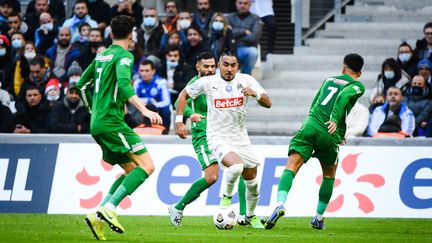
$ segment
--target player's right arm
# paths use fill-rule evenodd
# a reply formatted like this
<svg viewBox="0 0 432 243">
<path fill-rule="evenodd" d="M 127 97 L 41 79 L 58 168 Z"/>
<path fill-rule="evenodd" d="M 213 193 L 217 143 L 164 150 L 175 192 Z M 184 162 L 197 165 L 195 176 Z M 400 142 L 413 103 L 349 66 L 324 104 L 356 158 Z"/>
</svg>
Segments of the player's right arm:
<svg viewBox="0 0 432 243">
<path fill-rule="evenodd" d="M 89 87 L 93 84 L 95 64 L 95 60 L 93 60 L 91 64 L 89 66 L 84 72 L 77 84 L 77 89 L 79 90 L 78 94 L 86 107 L 87 107 L 90 113 L 91 113 L 92 101 L 92 96 Z"/>
<path fill-rule="evenodd" d="M 128 102 L 139 110 L 143 115 L 144 116 L 150 119 L 151 123 L 157 125 L 162 125 L 162 119 L 158 113 L 148 110 L 145 106 L 143 102 L 139 99 L 137 95 L 132 95 L 128 100 Z"/>
</svg>

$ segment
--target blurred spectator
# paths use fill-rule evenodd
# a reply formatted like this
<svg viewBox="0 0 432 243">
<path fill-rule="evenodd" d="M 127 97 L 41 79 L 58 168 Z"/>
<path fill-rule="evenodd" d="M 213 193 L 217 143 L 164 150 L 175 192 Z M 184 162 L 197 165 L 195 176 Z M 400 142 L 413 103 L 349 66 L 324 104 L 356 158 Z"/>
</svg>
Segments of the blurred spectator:
<svg viewBox="0 0 432 243">
<path fill-rule="evenodd" d="M 96 28 L 97 26 L 97 22 L 92 19 L 91 18 L 89 14 L 88 16 L 88 9 L 87 0 L 76 0 L 73 6 L 74 14 L 71 18 L 68 19 L 64 21 L 63 27 L 67 27 L 70 29 L 71 33 L 71 43 L 78 41 L 80 37 L 79 32 L 79 26 L 84 23 L 85 23 L 89 24 L 91 28 Z"/>
<path fill-rule="evenodd" d="M 183 48 L 187 41 L 185 34 L 181 31 L 177 32 L 178 31 L 172 31 L 168 33 L 165 33 L 162 35 L 160 47 L 162 51 L 163 50 L 168 46 L 178 46 L 182 48 Z"/>
<path fill-rule="evenodd" d="M 74 83 L 76 84 L 79 80 L 82 75 L 83 71 L 83 70 L 79 64 L 78 64 L 75 60 L 69 68 L 67 72 L 68 82 L 68 84 Z"/>
<path fill-rule="evenodd" d="M 422 76 L 425 80 L 427 84 L 431 87 L 432 87 L 431 73 L 432 69 L 432 62 L 427 59 L 424 59 L 420 61 L 417 66 L 418 74 Z"/>
<path fill-rule="evenodd" d="M 55 78 L 51 78 L 47 83 L 46 85 L 45 92 L 45 96 L 44 96 L 49 103 L 51 108 L 57 104 L 60 103 L 61 97 L 61 88 L 59 80 Z"/>
<path fill-rule="evenodd" d="M 371 103 L 368 109 L 369 109 L 369 113 L 372 114 L 374 111 L 376 107 L 382 106 L 385 102 L 385 95 L 382 93 L 376 93 L 372 98 Z"/>
<path fill-rule="evenodd" d="M 257 46 L 261 37 L 262 29 L 261 20 L 257 15 L 253 14 L 249 11 L 251 5 L 250 0 L 236 0 L 236 7 L 237 11 L 228 15 L 228 20 L 232 28 L 236 42 L 237 46 L 237 53 L 239 60 L 240 64 L 241 72 L 247 74 L 251 74 L 257 60 L 258 52 Z"/>
<path fill-rule="evenodd" d="M 51 77 L 49 66 L 48 66 L 44 57 L 39 55 L 29 61 L 30 76 L 29 78 L 25 77 L 23 82 L 21 85 L 20 90 L 17 96 L 16 105 L 17 111 L 19 106 L 22 106 L 25 101 L 26 97 L 26 92 L 29 86 L 36 86 L 39 90 L 41 95 L 43 95 L 46 87 L 46 84 Z"/>
<path fill-rule="evenodd" d="M 186 45 L 183 46 L 184 61 L 190 65 L 194 66 L 196 63 L 196 57 L 202 52 L 206 50 L 209 50 L 208 44 L 204 41 L 204 38 L 201 32 L 198 27 L 194 26 L 190 26 L 187 30 L 186 32 L 186 36 L 187 40 Z"/>
<path fill-rule="evenodd" d="M 25 43 L 23 52 L 24 52 L 19 58 L 16 63 L 13 72 L 14 77 L 13 80 L 13 91 L 15 96 L 18 96 L 19 92 L 20 92 L 21 86 L 25 79 L 29 79 L 30 77 L 30 66 L 29 64 L 32 59 L 37 55 L 37 50 L 33 42 L 29 41 Z M 45 57 L 42 57 L 45 59 L 46 67 L 49 67 L 49 59 Z"/>
<path fill-rule="evenodd" d="M 13 0 L 11 1 L 12 3 L 13 12 L 20 13 L 21 13 L 21 6 L 20 1 L 16 0 Z"/>
<path fill-rule="evenodd" d="M 417 73 L 417 64 L 419 60 L 417 55 L 414 52 L 409 44 L 405 42 L 403 42 L 399 47 L 398 54 L 398 58 L 397 60 L 403 71 L 404 70 L 410 77 L 410 78 L 414 77 Z"/>
<path fill-rule="evenodd" d="M 97 28 L 103 30 L 109 25 L 111 20 L 111 16 L 110 14 L 111 10 L 110 5 L 103 0 L 89 0 L 88 9 L 89 7 L 89 14 L 93 20 L 94 20 L 98 23 Z"/>
<path fill-rule="evenodd" d="M 234 51 L 236 47 L 233 32 L 229 26 L 228 22 L 223 13 L 217 12 L 219 13 L 214 14 L 212 19 L 210 23 L 210 29 L 208 33 L 208 38 L 210 47 L 213 54 L 217 61 L 219 57 L 223 50 L 227 48 Z"/>
<path fill-rule="evenodd" d="M 42 94 L 40 90 L 37 86 L 32 84 L 26 87 L 25 92 L 25 105 L 17 107 L 17 112 L 15 115 L 16 126 L 14 132 L 15 133 L 47 133 L 49 130 L 48 123 L 49 125 L 49 117 L 50 107 L 48 102 L 44 99 Z"/>
<path fill-rule="evenodd" d="M 0 35 L 0 83 L 2 83 L 3 89 L 4 89 L 9 92 L 11 92 L 12 84 L 12 73 L 11 68 L 12 70 L 11 53 L 11 44 L 9 39 L 4 35 Z"/>
<path fill-rule="evenodd" d="M 52 46 L 54 45 L 56 37 L 58 36 L 58 31 L 57 26 L 54 26 L 54 21 L 49 13 L 45 12 L 40 15 L 39 19 L 40 27 L 36 29 L 35 34 L 35 44 L 37 48 L 42 55 L 45 55 L 47 50 Z"/>
<path fill-rule="evenodd" d="M 428 123 L 432 116 L 432 101 L 429 97 L 430 93 L 430 87 L 427 86 L 425 81 L 423 77 L 419 75 L 413 77 L 411 86 L 408 90 L 406 95 L 404 98 L 403 102 L 411 109 L 414 114 L 415 118 L 416 128 L 414 135 L 417 136 L 425 136 Z"/>
<path fill-rule="evenodd" d="M 369 112 L 368 108 L 357 101 L 346 118 L 346 129 L 345 138 L 358 137 L 363 135 L 365 131 L 368 126 L 369 118 Z"/>
<path fill-rule="evenodd" d="M 178 10 L 178 5 L 176 1 L 167 1 L 165 4 L 165 11 L 166 17 L 164 21 L 163 22 L 164 27 L 167 31 L 168 32 L 177 30 Z"/>
<path fill-rule="evenodd" d="M 144 117 L 140 111 L 132 105 L 129 103 L 127 103 L 125 109 L 125 121 L 129 127 L 133 128 L 135 132 L 139 135 L 162 135 L 162 133 L 165 129 L 165 127 L 164 126 L 156 125 L 152 125 L 151 120 L 146 117 Z M 148 109 L 155 112 L 159 112 L 155 106 L 151 104 L 147 104 L 146 107 Z"/>
<path fill-rule="evenodd" d="M 62 27 L 59 31 L 58 36 L 58 43 L 53 45 L 50 49 L 47 50 L 46 55 L 51 61 L 53 69 L 52 73 L 63 82 L 66 80 L 66 72 L 74 60 L 75 61 L 79 56 L 79 49 L 71 45 L 71 34 L 70 29 L 66 27 Z"/>
<path fill-rule="evenodd" d="M 186 31 L 191 25 L 192 19 L 190 12 L 186 11 L 182 11 L 178 14 L 177 27 L 177 31 L 182 32 L 183 32 L 184 35 Z"/>
<path fill-rule="evenodd" d="M 176 99 L 177 100 L 178 95 L 184 88 L 189 80 L 193 78 L 196 74 L 194 69 L 188 64 L 184 62 L 183 58 L 181 56 L 181 52 L 179 46 L 168 46 L 166 50 L 165 59 L 166 60 L 162 61 L 157 71 L 158 75 L 167 80 L 168 86 L 170 90 L 171 96 L 171 101 L 173 105 Z"/>
<path fill-rule="evenodd" d="M 417 40 L 416 44 L 415 53 L 418 55 L 419 59 L 431 59 L 432 47 L 432 22 L 428 22 L 430 23 L 426 23 L 423 29 L 424 34 L 424 38 L 420 40 Z"/>
<path fill-rule="evenodd" d="M 137 36 L 137 43 L 140 49 L 143 50 L 143 53 L 148 59 L 153 61 L 153 63 L 158 64 L 160 61 L 161 56 L 160 51 L 160 46 L 161 40 L 163 33 L 163 29 L 158 17 L 156 8 L 145 8 L 143 13 L 144 15 L 144 19 L 143 23 L 140 27 L 136 32 Z"/>
<path fill-rule="evenodd" d="M 167 81 L 156 74 L 155 65 L 150 61 L 146 60 L 140 63 L 139 70 L 140 78 L 134 81 L 134 88 L 137 95 L 144 104 L 153 104 L 157 109 L 163 120 L 163 125 L 165 128 L 164 134 L 168 134 L 170 126 L 171 120 L 171 110 L 170 112 L 171 105 L 170 94 L 168 88 Z"/>
<path fill-rule="evenodd" d="M 264 55 L 263 54 L 263 59 L 266 60 L 266 55 L 269 53 L 273 53 L 274 51 L 274 46 L 276 39 L 277 29 L 273 8 L 273 1 L 271 0 L 251 0 L 251 3 L 252 2 L 250 11 L 255 14 L 259 16 L 264 23 L 267 29 L 268 40 L 267 47 L 267 48 Z"/>
<path fill-rule="evenodd" d="M 79 40 L 77 41 L 78 45 L 82 44 L 86 45 L 89 39 L 90 29 L 91 29 L 90 25 L 86 23 L 81 23 L 79 27 Z"/>
<path fill-rule="evenodd" d="M 8 24 L 9 28 L 8 35 L 10 38 L 12 34 L 16 32 L 22 33 L 25 37 L 26 40 L 34 40 L 34 32 L 31 32 L 29 29 L 27 24 L 23 21 L 18 13 L 14 12 L 13 12 L 9 15 L 8 20 Z"/>
<path fill-rule="evenodd" d="M 0 34 L 5 35 L 9 34 L 8 33 L 9 28 L 8 23 L 8 17 L 13 11 L 12 1 L 10 0 L 0 0 Z"/>
<path fill-rule="evenodd" d="M 0 100 L 0 133 L 11 133 L 14 131 L 15 125 L 14 117 L 11 111 L 8 106 L 4 105 Z"/>
<path fill-rule="evenodd" d="M 12 62 L 16 62 L 24 52 L 24 45 L 26 41 L 24 36 L 23 34 L 19 32 L 16 32 L 11 35 L 11 56 Z"/>
<path fill-rule="evenodd" d="M 24 17 L 24 20 L 27 24 L 31 33 L 34 33 L 40 26 L 39 20 L 41 14 L 46 12 L 53 13 L 50 9 L 48 4 L 48 0 L 37 0 L 30 2 L 30 4 L 27 8 L 26 13 Z M 34 6 L 33 8 L 30 6 Z"/>
<path fill-rule="evenodd" d="M 94 28 L 90 30 L 88 43 L 86 45 L 80 46 L 80 54 L 77 60 L 78 60 L 79 65 L 85 70 L 91 63 L 96 56 L 96 52 L 98 47 L 103 44 L 103 34 L 101 30 L 96 28 Z"/>
<path fill-rule="evenodd" d="M 383 136 L 394 137 L 401 137 L 412 136 L 415 128 L 415 118 L 413 112 L 408 108 L 406 104 L 402 103 L 403 98 L 402 93 L 400 89 L 396 87 L 391 87 L 387 90 L 386 101 L 383 105 L 376 108 L 370 117 L 368 131 L 368 135 L 372 137 L 379 137 Z"/>
<path fill-rule="evenodd" d="M 118 3 L 111 8 L 111 18 L 113 18 L 119 15 L 126 15 L 134 18 L 135 20 L 135 25 L 138 29 L 140 27 L 143 21 L 143 6 L 141 5 L 139 0 L 117 0 Z"/>
<path fill-rule="evenodd" d="M 26 9 L 26 11 L 25 15 L 29 15 L 34 14 L 36 18 L 36 22 L 37 21 L 40 15 L 44 12 L 49 12 L 54 20 L 54 25 L 59 25 L 64 22 L 66 15 L 64 0 L 33 0 L 35 1 L 30 1 Z M 39 25 L 34 28 L 35 29 L 39 27 Z"/>
<path fill-rule="evenodd" d="M 0 103 L 9 107 L 11 102 L 11 95 L 7 91 L 2 88 L 2 85 L 0 81 Z"/>
<path fill-rule="evenodd" d="M 394 86 L 400 89 L 404 94 L 408 87 L 410 80 L 410 76 L 404 72 L 401 68 L 398 63 L 394 58 L 387 58 L 383 63 L 381 69 L 381 73 L 378 75 L 376 83 L 375 91 L 372 95 L 379 93 L 386 94 L 389 87 L 393 87 Z"/>
<path fill-rule="evenodd" d="M 50 128 L 52 133 L 89 133 L 90 118 L 90 114 L 78 95 L 78 91 L 76 87 L 76 83 L 70 83 L 68 86 L 66 95 L 63 100 L 63 101 L 53 107 L 50 116 L 49 120 Z"/>
<path fill-rule="evenodd" d="M 210 0 L 197 0 L 196 12 L 194 14 L 192 23 L 200 29 L 204 36 L 209 36 L 208 34 L 210 27 L 210 22 L 215 12 L 211 9 Z"/>
</svg>

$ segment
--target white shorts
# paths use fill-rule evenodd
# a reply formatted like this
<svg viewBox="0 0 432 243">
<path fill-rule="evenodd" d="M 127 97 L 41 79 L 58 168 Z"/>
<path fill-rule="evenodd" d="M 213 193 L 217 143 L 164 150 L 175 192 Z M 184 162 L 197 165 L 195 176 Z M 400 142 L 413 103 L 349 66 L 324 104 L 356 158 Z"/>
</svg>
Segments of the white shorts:
<svg viewBox="0 0 432 243">
<path fill-rule="evenodd" d="M 209 148 L 212 152 L 212 157 L 217 160 L 221 169 L 226 167 L 221 163 L 224 156 L 230 152 L 236 153 L 242 159 L 244 164 L 244 168 L 253 168 L 260 165 L 255 155 L 255 153 L 251 144 L 241 145 L 234 145 L 219 141 L 208 141 Z"/>
</svg>

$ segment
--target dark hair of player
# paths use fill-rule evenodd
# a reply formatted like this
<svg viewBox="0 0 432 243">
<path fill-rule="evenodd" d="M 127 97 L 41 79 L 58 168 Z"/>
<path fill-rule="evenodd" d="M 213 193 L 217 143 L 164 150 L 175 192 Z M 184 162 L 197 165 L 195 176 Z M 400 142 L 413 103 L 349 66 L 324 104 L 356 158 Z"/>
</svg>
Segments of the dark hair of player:
<svg viewBox="0 0 432 243">
<path fill-rule="evenodd" d="M 128 38 L 129 34 L 132 33 L 134 25 L 134 18 L 124 15 L 121 15 L 117 16 L 112 19 L 110 24 L 113 37 L 113 39 L 120 40 L 122 40 Z"/>
<path fill-rule="evenodd" d="M 223 58 L 221 57 L 227 56 L 231 56 L 236 58 L 238 62 L 239 58 L 237 56 L 236 51 L 232 49 L 226 48 L 225 48 L 221 54 L 219 58 L 220 61 Z"/>
<path fill-rule="evenodd" d="M 345 56 L 343 62 L 345 65 L 353 71 L 356 72 L 360 72 L 364 64 L 364 60 L 363 59 L 360 55 L 353 53 L 352 53 Z"/>
<path fill-rule="evenodd" d="M 196 57 L 196 61 L 199 62 L 202 60 L 209 59 L 214 59 L 214 55 L 210 52 L 208 51 L 204 51 L 202 52 Z"/>
</svg>

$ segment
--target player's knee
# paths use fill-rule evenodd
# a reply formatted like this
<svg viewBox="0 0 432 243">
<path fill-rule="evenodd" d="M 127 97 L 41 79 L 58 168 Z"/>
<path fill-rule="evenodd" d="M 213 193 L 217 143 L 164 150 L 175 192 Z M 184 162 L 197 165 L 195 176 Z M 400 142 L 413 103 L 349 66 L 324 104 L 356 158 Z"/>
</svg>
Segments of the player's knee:
<svg viewBox="0 0 432 243">
<path fill-rule="evenodd" d="M 218 175 L 216 174 L 208 174 L 210 175 L 205 175 L 205 179 L 208 184 L 211 185 L 217 182 L 218 179 Z"/>
<path fill-rule="evenodd" d="M 232 174 L 240 176 L 241 172 L 242 173 L 244 169 L 244 164 L 240 163 L 241 164 L 234 164 L 232 165 L 228 168 Z"/>
<path fill-rule="evenodd" d="M 142 167 L 146 172 L 149 176 L 154 172 L 155 168 L 153 164 L 154 163 L 147 163 L 149 164 L 144 164 Z"/>
<path fill-rule="evenodd" d="M 254 179 L 250 180 L 244 180 L 245 184 L 247 188 L 248 189 L 252 191 L 258 191 L 258 183 L 255 177 Z"/>
</svg>

